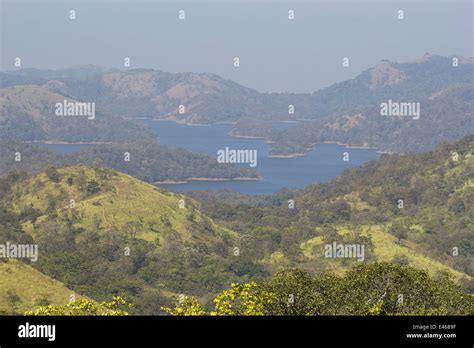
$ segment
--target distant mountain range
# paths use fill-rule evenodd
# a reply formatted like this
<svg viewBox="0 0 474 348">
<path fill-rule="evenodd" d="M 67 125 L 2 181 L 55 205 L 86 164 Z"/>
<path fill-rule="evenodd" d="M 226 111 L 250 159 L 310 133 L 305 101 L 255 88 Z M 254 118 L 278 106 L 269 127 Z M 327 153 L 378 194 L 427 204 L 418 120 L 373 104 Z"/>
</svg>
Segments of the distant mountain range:
<svg viewBox="0 0 474 348">
<path fill-rule="evenodd" d="M 303 152 L 317 142 L 332 141 L 343 143 L 353 146 L 361 146 L 374 147 L 382 151 L 405 152 L 418 152 L 432 149 L 441 142 L 455 140 L 474 132 L 474 64 L 472 59 L 458 58 L 458 66 L 453 66 L 453 57 L 445 57 L 426 55 L 420 61 L 402 64 L 383 61 L 375 67 L 364 72 L 354 79 L 337 84 L 315 93 L 312 97 L 314 116 L 311 120 L 298 124 L 291 130 L 284 132 L 273 132 L 269 138 L 275 144 L 273 151 L 277 153 Z M 419 117 L 381 116 L 381 104 L 390 101 L 397 103 L 419 103 L 420 113 Z"/>
<path fill-rule="evenodd" d="M 123 142 L 135 139 L 148 139 L 153 140 L 154 135 L 152 131 L 131 121 L 125 120 L 100 111 L 95 111 L 94 119 L 90 119 L 86 116 L 69 117 L 56 115 L 56 104 L 65 102 L 84 102 L 78 98 L 74 98 L 67 95 L 54 92 L 46 86 L 33 85 L 29 84 L 10 87 L 0 89 L 0 139 L 11 138 L 26 141 L 86 142 Z"/>
<path fill-rule="evenodd" d="M 117 118 L 144 118 L 165 119 L 194 124 L 210 124 L 218 122 L 234 122 L 231 134 L 243 136 L 262 136 L 272 142 L 273 154 L 291 154 L 305 152 L 317 142 L 332 141 L 357 146 L 375 147 L 380 150 L 402 152 L 428 150 L 440 142 L 458 139 L 474 130 L 473 106 L 474 62 L 472 58 L 438 56 L 426 54 L 421 60 L 407 63 L 382 62 L 353 79 L 336 84 L 311 94 L 273 93 L 262 93 L 213 74 L 201 73 L 170 73 L 148 69 L 119 70 L 98 68 L 91 66 L 60 70 L 41 70 L 29 69 L 0 73 L 2 112 L 0 119 L 0 135 L 16 133 L 19 138 L 27 140 L 110 141 L 121 141 L 126 138 L 149 136 L 148 131 L 128 120 L 112 121 Z M 65 98 L 97 103 L 97 121 L 88 123 L 83 120 L 64 121 L 51 117 L 53 103 Z M 388 101 L 420 103 L 420 119 L 415 120 L 405 117 L 381 117 L 380 104 Z M 296 121 L 294 127 L 284 131 L 272 128 L 272 121 Z"/>
<path fill-rule="evenodd" d="M 356 108 L 352 111 L 337 113 L 330 116 L 312 121 L 303 122 L 285 131 L 273 131 L 268 138 L 274 144 L 273 153 L 280 154 L 303 153 L 319 142 L 337 142 L 357 147 L 371 147 L 382 151 L 395 152 L 419 152 L 433 149 L 436 145 L 445 141 L 452 141 L 474 132 L 474 84 L 456 84 L 442 89 L 427 97 L 421 96 L 400 100 L 408 100 L 419 104 L 420 116 L 380 116 L 380 106 L 376 105 Z M 392 97 L 384 102 L 395 99 Z"/>
<path fill-rule="evenodd" d="M 469 292 L 473 292 L 474 169 L 473 60 L 459 57 L 459 66 L 453 66 L 453 58 L 427 55 L 417 62 L 399 64 L 386 61 L 352 79 L 311 94 L 261 93 L 211 74 L 171 73 L 141 69 L 122 71 L 87 67 L 50 71 L 27 69 L 0 74 L 0 242 L 35 243 L 41 252 L 37 262 L 0 261 L 0 279 L 29 279 L 27 288 L 0 282 L 0 313 L 19 313 L 38 304 L 66 303 L 71 292 L 104 301 L 123 293 L 135 306 L 132 314 L 159 314 L 180 293 L 195 295 L 205 302 L 233 282 L 264 279 L 283 268 L 298 267 L 313 271 L 330 270 L 340 274 L 360 261 L 350 258 L 327 258 L 323 249 L 334 243 L 364 246 L 363 262 L 384 261 L 425 269 L 433 276 L 448 272 Z M 380 159 L 348 171 L 330 182 L 263 197 L 248 197 L 235 193 L 201 192 L 186 196 L 161 189 L 143 181 L 182 180 L 194 176 L 237 178 L 258 175 L 240 167 L 218 165 L 213 157 L 158 145 L 154 132 L 135 118 L 158 118 L 190 123 L 234 122 L 233 136 L 262 136 L 272 143 L 274 154 L 303 153 L 319 142 L 330 141 L 397 152 L 418 152 L 422 154 L 383 154 Z M 61 102 L 96 103 L 95 119 L 58 117 L 56 104 Z M 106 142 L 70 155 L 57 154 L 26 141 L 59 142 Z M 419 115 L 381 116 L 381 103 L 419 103 Z M 272 127 L 273 121 L 292 121 L 294 126 L 283 131 Z M 132 161 L 123 162 L 123 154 L 129 149 Z M 21 152 L 21 162 L 14 161 L 15 153 Z"/>
<path fill-rule="evenodd" d="M 42 85 L 29 84 L 0 88 L 0 144 L 2 148 L 0 155 L 0 176 L 14 170 L 35 173 L 45 169 L 51 165 L 59 166 L 67 164 L 99 164 L 128 173 L 149 182 L 185 180 L 191 178 L 237 179 L 242 178 L 259 178 L 255 170 L 239 167 L 233 164 L 218 164 L 214 157 L 204 154 L 196 154 L 186 150 L 171 148 L 157 143 L 155 132 L 139 122 L 127 119 L 112 113 L 104 112 L 102 107 L 97 110 L 93 120 L 85 116 L 70 117 L 56 115 L 56 104 L 90 102 L 86 100 L 53 91 L 50 87 L 58 81 L 50 81 Z M 73 154 L 59 155 L 33 144 L 25 144 L 25 142 L 76 143 L 98 143 L 93 147 L 87 148 Z M 29 77 L 28 82 L 44 82 L 33 72 Z M 13 77 L 3 73 L 0 80 L 3 83 L 12 82 Z M 124 162 L 124 153 L 130 153 L 130 161 Z M 14 157 L 17 152 L 21 154 L 21 160 L 15 162 Z M 84 76 L 79 73 L 67 72 L 67 76 Z M 24 71 L 15 81 L 23 81 Z"/>
</svg>

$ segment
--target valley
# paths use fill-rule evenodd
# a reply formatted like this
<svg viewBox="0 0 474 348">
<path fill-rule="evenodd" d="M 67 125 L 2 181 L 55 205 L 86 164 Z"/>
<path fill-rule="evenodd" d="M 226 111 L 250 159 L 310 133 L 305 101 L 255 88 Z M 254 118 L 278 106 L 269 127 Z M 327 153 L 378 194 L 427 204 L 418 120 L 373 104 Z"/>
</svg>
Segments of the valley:
<svg viewBox="0 0 474 348">
<path fill-rule="evenodd" d="M 55 305 L 65 306 L 70 295 L 90 301 L 108 301 L 122 295 L 131 305 L 129 314 L 156 315 L 187 313 L 175 299 L 186 298 L 199 315 L 209 312 L 217 295 L 249 288 L 269 287 L 277 296 L 287 296 L 280 284 L 312 284 L 321 291 L 307 296 L 338 295 L 322 307 L 309 300 L 309 307 L 290 309 L 273 301 L 262 313 L 395 314 L 471 314 L 474 270 L 473 256 L 473 101 L 472 60 L 464 59 L 454 68 L 451 57 L 427 55 L 421 61 L 404 63 L 384 61 L 354 78 L 311 93 L 262 93 L 209 73 L 171 73 L 150 69 L 100 69 L 93 67 L 57 70 L 19 70 L 0 73 L 0 244 L 38 246 L 37 261 L 0 257 L 0 271 L 4 280 L 25 279 L 17 285 L 0 285 L 0 312 L 10 314 L 55 312 Z M 57 117 L 54 104 L 77 105 L 87 102 L 94 106 L 93 117 Z M 384 277 L 394 277 L 396 285 L 385 305 L 363 296 L 382 295 Z M 406 290 L 410 302 L 405 309 L 394 305 L 398 289 Z M 422 279 L 435 297 L 419 298 L 418 279 Z M 345 293 L 353 295 L 347 308 L 339 302 Z M 394 102 L 400 103 L 404 114 L 390 113 Z M 457 295 L 454 305 L 439 284 Z M 389 101 L 386 117 L 381 104 Z M 40 291 L 40 283 L 48 284 L 45 291 Z M 324 279 L 334 291 L 326 290 Z M 357 298 L 365 304 L 351 303 Z M 360 288 L 350 285 L 360 281 Z"/>
<path fill-rule="evenodd" d="M 384 60 L 350 80 L 337 83 L 313 93 L 262 93 L 213 74 L 201 73 L 171 73 L 150 69 L 134 69 L 123 71 L 90 67 L 52 71 L 16 71 L 0 73 L 5 111 L 21 107 L 13 103 L 15 96 L 29 97 L 34 92 L 36 99 L 63 101 L 65 96 L 96 103 L 97 109 L 97 121 L 92 130 L 80 130 L 83 125 L 75 124 L 75 135 L 63 128 L 60 135 L 52 131 L 60 125 L 51 125 L 47 133 L 32 128 L 23 120 L 18 126 L 25 127 L 23 140 L 41 140 L 94 141 L 120 141 L 154 136 L 136 128 L 133 120 L 153 119 L 170 120 L 185 124 L 199 125 L 234 124 L 230 131 L 234 136 L 263 137 L 270 143 L 272 155 L 288 155 L 306 153 L 315 143 L 329 141 L 344 143 L 353 146 L 366 146 L 389 152 L 418 152 L 431 150 L 440 142 L 455 140 L 470 133 L 474 127 L 472 113 L 474 64 L 472 58 L 452 56 L 440 56 L 427 53 L 419 60 L 401 63 Z M 425 116 L 423 122 L 405 117 L 384 117 L 380 115 L 380 104 L 390 99 L 403 103 L 418 102 Z M 112 116 L 117 129 L 102 129 L 101 119 L 105 121 Z M 282 129 L 273 125 L 277 122 L 298 122 Z M 3 125 L 0 131 L 8 132 L 9 128 Z M 185 112 L 179 112 L 180 106 L 185 106 Z"/>
<path fill-rule="evenodd" d="M 341 1 L 237 0 L 126 1 L 0 0 L 0 348 L 30 346 L 216 346 L 231 345 L 307 347 L 332 346 L 472 346 L 474 321 L 474 113 L 473 0 L 345 0 Z"/>
<path fill-rule="evenodd" d="M 471 235 L 473 230 L 472 183 L 474 138 L 470 135 L 457 143 L 440 145 L 435 151 L 418 155 L 382 155 L 380 159 L 350 170 L 327 183 L 313 184 L 302 189 L 249 199 L 230 192 L 195 192 L 185 196 L 158 188 L 132 177 L 107 168 L 81 165 L 51 169 L 35 175 L 11 175 L 0 179 L 1 206 L 4 214 L 0 221 L 0 241 L 33 241 L 38 244 L 39 258 L 31 266 L 45 275 L 53 278 L 80 295 L 102 300 L 120 292 L 136 305 L 132 312 L 138 314 L 162 314 L 161 307 L 170 305 L 175 297 L 184 292 L 205 301 L 232 282 L 262 280 L 284 268 L 298 267 L 312 272 L 331 271 L 341 275 L 361 262 L 354 258 L 325 258 L 325 244 L 364 245 L 364 262 L 385 261 L 427 270 L 432 277 L 449 273 L 457 283 L 472 289 Z M 26 294 L 21 296 L 18 305 L 30 300 Z M 403 210 L 396 206 L 399 198 L 405 201 Z M 453 161 L 452 152 L 458 153 L 457 161 Z M 454 256 L 452 251 L 455 246 L 460 252 Z"/>
</svg>

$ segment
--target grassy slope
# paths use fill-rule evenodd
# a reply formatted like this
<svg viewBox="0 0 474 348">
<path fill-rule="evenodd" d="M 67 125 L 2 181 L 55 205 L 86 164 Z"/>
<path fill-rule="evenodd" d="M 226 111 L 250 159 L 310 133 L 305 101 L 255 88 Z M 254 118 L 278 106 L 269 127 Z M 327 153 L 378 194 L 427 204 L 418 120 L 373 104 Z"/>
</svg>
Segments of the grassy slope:
<svg viewBox="0 0 474 348">
<path fill-rule="evenodd" d="M 30 178 L 26 181 L 13 187 L 13 210 L 18 213 L 27 207 L 38 209 L 45 214 L 38 218 L 36 225 L 40 225 L 47 217 L 48 195 L 59 205 L 55 211 L 59 216 L 71 216 L 73 210 L 69 208 L 70 199 L 75 200 L 76 206 L 75 213 L 78 217 L 75 227 L 93 230 L 98 222 L 102 230 L 114 230 L 128 232 L 126 224 L 132 221 L 139 221 L 140 227 L 136 237 L 149 241 L 164 237 L 162 232 L 171 228 L 179 233 L 184 241 L 201 241 L 210 244 L 219 237 L 202 231 L 190 234 L 188 216 L 193 213 L 195 222 L 200 223 L 205 218 L 213 227 L 217 227 L 210 219 L 206 218 L 197 210 L 189 199 L 181 195 L 167 192 L 156 187 L 124 174 L 109 170 L 106 179 L 92 168 L 84 166 L 74 166 L 57 169 L 62 178 L 59 183 L 52 182 L 44 172 Z M 100 183 L 102 189 L 99 193 L 87 196 L 76 183 L 80 180 L 78 176 L 84 176 L 89 181 L 94 180 Z M 25 231 L 35 236 L 35 226 L 29 222 L 24 225 Z M 222 234 L 228 234 L 232 232 L 223 229 L 217 228 Z M 73 182 L 71 186 L 66 183 L 68 178 L 72 178 Z M 183 199 L 185 204 L 184 208 L 180 208 Z M 170 226 L 163 218 L 168 219 Z"/>
<path fill-rule="evenodd" d="M 112 229 L 128 234 L 126 223 L 139 220 L 140 226 L 137 237 L 157 244 L 157 248 L 163 250 L 164 238 L 170 229 L 178 233 L 184 241 L 194 245 L 201 244 L 211 246 L 220 242 L 222 236 L 237 237 L 233 232 L 217 226 L 194 206 L 193 201 L 181 195 L 164 191 L 127 175 L 108 170 L 96 169 L 84 166 L 76 166 L 58 169 L 60 181 L 55 183 L 44 173 L 32 177 L 15 185 L 10 196 L 6 198 L 15 212 L 19 213 L 29 206 L 40 210 L 42 214 L 34 224 L 28 222 L 24 226 L 26 231 L 34 236 L 38 228 L 48 217 L 57 214 L 56 221 L 73 213 L 68 207 L 69 200 L 74 198 L 77 203 L 75 226 L 93 230 L 100 230 L 102 234 Z M 410 222 L 413 236 L 427 231 L 423 221 L 434 214 L 453 219 L 445 204 L 434 206 L 425 202 L 419 206 L 416 215 L 394 217 L 387 223 L 366 223 L 357 226 L 362 235 L 370 235 L 374 249 L 374 255 L 377 260 L 390 261 L 397 255 L 404 255 L 412 266 L 427 270 L 433 274 L 439 271 L 450 271 L 457 279 L 469 276 L 452 268 L 448 261 L 444 263 L 426 255 L 415 237 L 398 243 L 388 230 L 391 223 L 400 219 L 405 219 Z M 474 157 L 469 153 L 464 153 L 462 160 L 453 165 L 449 160 L 443 165 L 444 177 L 437 175 L 439 161 L 418 169 L 416 175 L 430 179 L 436 175 L 438 185 L 446 185 L 450 182 L 454 192 L 460 191 L 467 195 L 473 189 L 472 180 L 461 180 L 474 164 Z M 353 260 L 329 260 L 324 258 L 323 249 L 324 242 L 316 227 L 315 236 L 300 243 L 300 249 L 304 256 L 297 266 L 314 270 L 325 268 L 340 272 L 358 262 Z M 349 203 L 354 211 L 374 211 L 378 207 L 361 200 L 359 190 L 351 188 L 332 196 L 331 201 L 343 198 Z M 271 271 L 293 265 L 280 250 L 270 255 L 266 255 L 261 262 Z M 81 177 L 99 182 L 101 188 L 100 192 L 93 194 L 86 194 L 79 184 Z M 378 195 L 387 181 L 385 178 L 379 183 L 371 179 L 369 187 L 362 182 L 353 187 L 360 187 L 371 191 L 374 195 Z M 332 224 L 342 236 L 351 232 L 345 223 Z M 193 226 L 198 228 L 190 229 L 191 220 L 197 223 L 207 222 L 212 228 L 204 229 L 202 224 Z M 303 199 L 314 200 L 314 193 L 310 191 L 303 195 Z M 186 208 L 179 208 L 180 199 L 186 199 Z M 54 209 L 48 208 L 48 200 L 58 204 Z M 383 162 L 380 167 L 391 165 Z M 72 185 L 67 182 L 71 177 Z M 80 234 L 75 238 L 81 238 Z"/>
<path fill-rule="evenodd" d="M 9 313 L 13 310 L 17 312 L 23 312 L 39 304 L 41 300 L 46 300 L 52 304 L 64 304 L 68 303 L 71 295 L 79 296 L 59 282 L 45 275 L 28 265 L 15 260 L 9 260 L 6 262 L 0 262 L 0 313 Z M 15 294 L 19 297 L 19 301 L 12 307 L 9 294 Z"/>
<path fill-rule="evenodd" d="M 181 292 L 169 286 L 170 278 L 175 279 L 174 273 L 193 272 L 196 279 L 211 278 L 210 271 L 217 278 L 222 276 L 222 272 L 227 272 L 222 265 L 225 260 L 221 252 L 215 249 L 225 247 L 229 241 L 235 240 L 237 236 L 234 232 L 216 225 L 212 220 L 200 212 L 193 200 L 179 194 L 168 192 L 125 174 L 106 169 L 79 165 L 56 169 L 60 177 L 59 183 L 52 181 L 45 172 L 32 176 L 14 184 L 4 201 L 9 202 L 9 208 L 17 214 L 32 208 L 40 211 L 34 224 L 29 218 L 23 222 L 23 230 L 35 239 L 40 238 L 42 233 L 49 232 L 51 220 L 65 228 L 67 221 L 74 221 L 72 227 L 77 231 L 95 231 L 107 238 L 117 232 L 128 240 L 135 238 L 146 241 L 148 246 L 153 248 L 153 254 L 164 262 L 189 250 L 207 259 L 202 268 L 192 268 L 186 264 L 160 265 L 160 270 L 166 274 L 165 278 L 156 280 L 153 284 L 144 285 L 144 291 L 148 294 L 160 294 L 165 297 L 177 296 Z M 80 183 L 83 177 L 86 182 L 97 181 L 101 187 L 100 191 L 92 194 L 85 192 Z M 183 282 L 190 284 L 196 282 L 200 296 L 206 296 L 202 291 L 210 285 L 200 285 L 199 281 L 184 275 Z M 88 235 L 80 232 L 75 235 L 76 243 L 80 243 Z M 76 201 L 76 209 L 70 209 L 69 204 L 72 198 Z M 136 224 L 136 234 L 131 234 L 130 223 Z M 223 279 L 214 286 L 227 284 Z M 54 203 L 55 207 L 48 207 L 48 201 Z M 93 254 L 100 263 L 100 255 Z M 38 256 L 41 260 L 41 243 Z M 29 282 L 34 289 L 36 282 Z M 180 208 L 184 200 L 185 206 Z M 178 239 L 179 247 L 175 244 Z M 72 250 L 71 256 L 76 253 Z"/>
<path fill-rule="evenodd" d="M 457 280 L 464 278 L 470 279 L 471 277 L 423 254 L 418 245 L 415 243 L 407 241 L 398 244 L 395 237 L 390 234 L 386 231 L 387 227 L 382 225 L 371 225 L 363 227 L 362 235 L 370 236 L 372 242 L 374 247 L 374 255 L 377 260 L 391 262 L 395 256 L 406 256 L 410 266 L 421 269 L 427 270 L 432 276 L 438 272 L 443 271 L 451 272 Z M 320 235 L 301 243 L 300 248 L 304 257 L 304 261 L 299 265 L 303 268 L 310 269 L 324 265 L 324 268 L 332 270 L 339 274 L 344 272 L 348 265 L 353 265 L 357 264 L 357 260 L 345 260 L 343 261 L 331 259 L 329 260 L 324 258 L 324 247 L 325 243 Z M 289 265 L 290 261 L 279 250 L 266 258 L 261 262 L 271 269 L 277 269 L 285 265 Z M 338 233 L 342 235 L 349 233 L 349 230 L 344 226 L 338 226 Z"/>
<path fill-rule="evenodd" d="M 380 261 L 392 261 L 395 256 L 405 256 L 410 266 L 426 270 L 432 274 L 442 271 L 448 271 L 458 280 L 463 278 L 472 280 L 472 276 L 454 268 L 455 258 L 447 251 L 443 254 L 444 260 L 429 255 L 429 250 L 424 244 L 434 219 L 439 218 L 448 227 L 453 225 L 460 217 L 452 212 L 448 204 L 454 194 L 463 198 L 467 205 L 463 216 L 468 231 L 474 231 L 474 219 L 468 219 L 473 210 L 469 199 L 474 193 L 473 179 L 469 177 L 474 171 L 474 157 L 472 153 L 473 140 L 472 136 L 453 145 L 439 149 L 433 153 L 428 153 L 417 159 L 410 156 L 403 156 L 394 161 L 378 161 L 365 166 L 373 166 L 369 172 L 365 172 L 361 169 L 355 169 L 336 179 L 338 185 L 333 185 L 327 192 L 332 192 L 322 201 L 344 200 L 351 205 L 352 214 L 359 212 L 374 212 L 387 206 L 381 207 L 360 199 L 362 191 L 368 192 L 375 197 L 381 196 L 390 185 L 414 187 L 415 179 L 430 183 L 436 190 L 441 189 L 450 193 L 446 201 L 438 202 L 423 198 L 415 207 L 409 207 L 408 211 L 414 209 L 417 213 L 410 214 L 390 215 L 389 220 L 383 223 L 367 221 L 352 226 L 339 222 L 330 224 L 341 235 L 346 235 L 354 229 L 358 230 L 362 236 L 369 236 L 373 246 L 373 257 Z M 299 246 L 302 256 L 296 263 L 301 267 L 309 269 L 331 269 L 340 274 L 357 260 L 325 259 L 324 254 L 324 234 L 319 227 L 314 227 L 314 237 L 304 240 Z M 300 212 L 301 216 L 319 215 L 313 212 L 320 199 L 319 191 L 314 191 L 309 187 L 300 195 L 295 197 L 296 202 L 306 207 Z M 278 250 L 260 261 L 271 271 L 293 264 L 284 253 Z M 396 222 L 406 223 L 411 230 L 408 237 L 399 243 L 390 232 L 390 226 Z M 406 169 L 406 163 L 412 163 L 415 167 L 408 177 L 401 179 L 397 172 L 399 163 Z M 456 162 L 451 159 L 452 151 L 457 151 L 461 154 Z M 437 238 L 451 238 L 452 231 L 446 230 L 446 235 Z M 381 171 L 390 172 L 390 176 L 380 174 Z M 333 183 L 318 186 L 326 188 Z M 447 244 L 445 250 L 449 250 L 451 244 Z M 357 176 L 353 174 L 356 170 L 360 172 Z M 351 237 L 345 243 L 350 244 Z"/>
</svg>

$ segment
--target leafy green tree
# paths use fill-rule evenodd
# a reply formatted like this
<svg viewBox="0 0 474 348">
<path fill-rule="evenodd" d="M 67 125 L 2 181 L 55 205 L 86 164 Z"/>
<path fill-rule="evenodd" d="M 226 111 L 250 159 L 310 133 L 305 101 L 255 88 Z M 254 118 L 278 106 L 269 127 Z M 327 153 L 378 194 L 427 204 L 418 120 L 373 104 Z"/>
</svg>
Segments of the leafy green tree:
<svg viewBox="0 0 474 348">
<path fill-rule="evenodd" d="M 390 228 L 390 233 L 397 238 L 397 243 L 400 244 L 402 239 L 406 239 L 408 236 L 408 230 L 403 224 L 396 222 L 392 224 L 392 225 Z"/>
<path fill-rule="evenodd" d="M 461 214 L 465 212 L 466 208 L 466 207 L 461 197 L 455 197 L 449 201 L 448 204 L 449 209 L 452 211 L 456 214 Z"/>
<path fill-rule="evenodd" d="M 320 294 L 315 289 L 315 285 L 314 280 L 308 272 L 303 270 L 294 268 L 278 272 L 275 276 L 263 284 L 263 288 L 274 295 L 272 303 L 266 305 L 266 313 L 280 315 L 312 315 L 317 314 L 318 309 L 324 301 Z"/>
<path fill-rule="evenodd" d="M 162 309 L 166 312 L 174 316 L 198 316 L 207 315 L 202 306 L 195 298 L 187 296 L 182 296 L 177 302 L 175 308 L 171 308 L 163 307 Z"/>
<path fill-rule="evenodd" d="M 55 167 L 51 166 L 52 167 L 48 167 L 45 172 L 48 178 L 53 182 L 57 183 L 60 181 L 61 177 L 59 173 Z"/>
<path fill-rule="evenodd" d="M 195 299 L 186 298 L 173 309 L 164 308 L 165 311 L 173 315 L 375 315 L 474 315 L 474 295 L 464 293 L 463 288 L 455 283 L 449 275 L 442 273 L 432 278 L 425 271 L 385 262 L 381 263 L 361 264 L 352 268 L 343 277 L 330 272 L 321 272 L 312 277 L 308 271 L 297 269 L 290 269 L 279 272 L 269 280 L 260 285 L 253 281 L 242 284 L 232 284 L 231 289 L 223 291 L 214 300 L 215 310 L 207 314 Z"/>
<path fill-rule="evenodd" d="M 247 283 L 239 284 L 235 283 L 231 285 L 231 289 L 222 291 L 213 301 L 216 310 L 210 313 L 212 315 L 227 315 L 260 316 L 265 314 L 265 307 L 273 302 L 273 293 L 259 289 L 257 283 L 253 281 Z"/>
<path fill-rule="evenodd" d="M 92 180 L 88 182 L 87 183 L 86 188 L 86 192 L 91 195 L 95 194 L 101 191 L 101 189 L 100 185 L 97 181 L 93 180 Z"/>
<path fill-rule="evenodd" d="M 401 266 L 389 263 L 374 263 L 359 265 L 345 273 L 342 290 L 342 297 L 348 304 L 346 314 L 362 315 L 373 314 L 374 307 L 380 307 L 376 314 L 389 315 L 465 315 L 474 313 L 474 296 L 464 293 L 462 288 L 454 282 L 448 274 L 441 274 L 434 278 L 430 277 L 427 272 L 407 266 Z"/>
<path fill-rule="evenodd" d="M 409 260 L 407 256 L 403 254 L 398 254 L 393 257 L 392 261 L 395 265 L 396 264 L 404 266 L 402 265 L 407 265 L 409 264 Z"/>
<path fill-rule="evenodd" d="M 132 306 L 126 300 L 116 295 L 111 302 L 97 302 L 93 300 L 85 298 L 80 298 L 65 305 L 54 305 L 40 306 L 25 312 L 25 315 L 30 316 L 125 316 L 129 315 L 128 310 Z"/>
<path fill-rule="evenodd" d="M 166 312 L 172 315 L 181 316 L 209 315 L 214 316 L 260 316 L 265 314 L 265 307 L 273 302 L 273 294 L 259 288 L 256 282 L 250 281 L 251 282 L 239 284 L 234 283 L 229 290 L 225 290 L 215 297 L 213 301 L 215 309 L 208 313 L 204 311 L 202 306 L 196 299 L 187 296 L 183 296 L 178 300 L 175 308 L 161 308 Z"/>
</svg>

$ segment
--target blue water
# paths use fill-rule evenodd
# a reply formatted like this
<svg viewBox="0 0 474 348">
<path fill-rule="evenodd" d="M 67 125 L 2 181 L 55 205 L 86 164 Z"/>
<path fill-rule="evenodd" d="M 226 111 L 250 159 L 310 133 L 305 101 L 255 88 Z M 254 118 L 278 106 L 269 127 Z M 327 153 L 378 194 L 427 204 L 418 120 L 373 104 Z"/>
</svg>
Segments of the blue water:
<svg viewBox="0 0 474 348">
<path fill-rule="evenodd" d="M 208 126 L 188 126 L 169 121 L 159 121 L 143 120 L 155 130 L 158 136 L 157 142 L 173 147 L 180 147 L 195 152 L 205 153 L 217 158 L 217 151 L 228 147 L 235 150 L 247 149 L 252 150 L 257 150 L 257 163 L 256 170 L 263 180 L 259 181 L 198 181 L 181 184 L 159 184 L 164 188 L 171 191 L 209 190 L 230 189 L 245 194 L 253 195 L 270 194 L 285 188 L 302 188 L 312 183 L 321 182 L 326 182 L 340 175 L 344 170 L 378 158 L 379 154 L 373 149 L 351 149 L 335 144 L 317 144 L 314 149 L 302 157 L 288 158 L 269 158 L 270 146 L 261 139 L 237 138 L 228 135 L 231 125 L 223 124 Z M 58 153 L 70 153 L 95 144 L 41 144 Z M 290 123 L 278 123 L 273 126 L 282 129 L 295 125 Z M 343 161 L 343 152 L 349 152 L 349 161 Z M 239 164 L 248 168 L 249 164 Z"/>
<path fill-rule="evenodd" d="M 151 121 L 146 121 L 154 128 L 158 135 L 158 143 L 183 148 L 196 152 L 202 152 L 217 157 L 217 151 L 226 147 L 237 150 L 242 149 L 257 150 L 258 160 L 256 169 L 263 180 L 259 181 L 226 181 L 222 182 L 208 181 L 191 182 L 183 184 L 161 184 L 163 188 L 173 191 L 206 190 L 230 189 L 246 194 L 254 195 L 261 194 L 270 194 L 285 188 L 301 188 L 315 182 L 326 182 L 341 174 L 344 170 L 378 158 L 377 150 L 367 149 L 351 149 L 335 144 L 317 144 L 314 149 L 302 157 L 290 158 L 269 158 L 270 146 L 261 139 L 236 138 L 229 135 L 230 125 L 196 126 L 183 125 L 168 121 Z M 349 161 L 343 161 L 343 152 L 349 152 Z M 280 124 L 279 127 L 288 127 L 292 124 Z M 248 163 L 244 166 L 249 167 Z"/>
</svg>

